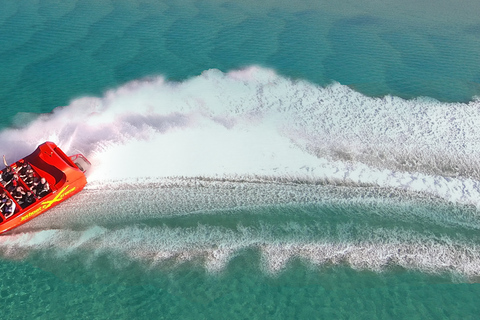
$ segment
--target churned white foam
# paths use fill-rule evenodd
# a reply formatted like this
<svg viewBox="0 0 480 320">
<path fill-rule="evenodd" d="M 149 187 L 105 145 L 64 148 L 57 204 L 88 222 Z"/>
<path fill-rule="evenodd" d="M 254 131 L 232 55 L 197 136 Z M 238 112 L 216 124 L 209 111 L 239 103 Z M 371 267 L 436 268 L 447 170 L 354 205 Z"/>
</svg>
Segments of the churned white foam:
<svg viewBox="0 0 480 320">
<path fill-rule="evenodd" d="M 480 145 L 480 101 L 476 100 L 466 103 L 443 103 L 430 99 L 403 100 L 397 97 L 370 98 L 337 83 L 324 88 L 304 81 L 293 80 L 277 75 L 274 71 L 256 67 L 224 73 L 212 69 L 183 82 L 171 82 L 160 77 L 130 82 L 99 97 L 85 97 L 72 101 L 70 105 L 56 109 L 50 114 L 43 115 L 22 129 L 2 130 L 0 146 L 9 159 L 16 159 L 28 153 L 45 140 L 53 140 L 69 154 L 80 152 L 85 154 L 93 164 L 88 181 L 100 185 L 111 182 L 136 184 L 147 178 L 188 177 L 249 179 L 259 177 L 279 178 L 283 181 L 307 181 L 334 185 L 367 186 L 394 189 L 425 194 L 457 203 L 480 205 L 479 167 Z"/>
<path fill-rule="evenodd" d="M 296 210 L 301 206 L 313 204 L 322 208 L 336 208 L 341 211 L 353 207 L 358 208 L 350 213 L 358 217 L 373 215 L 381 219 L 392 219 L 397 222 L 404 221 L 408 222 L 415 221 L 448 228 L 459 228 L 463 230 L 480 230 L 480 223 L 477 212 L 474 208 L 457 205 L 455 210 L 447 202 L 424 195 L 402 190 L 371 187 L 334 186 L 329 184 L 313 184 L 308 181 L 275 180 L 263 178 L 236 180 L 196 178 L 168 178 L 164 179 L 140 179 L 136 181 L 112 181 L 104 183 L 91 183 L 89 187 L 74 197 L 28 223 L 15 229 L 15 232 L 26 232 L 51 229 L 89 229 L 92 225 L 109 226 L 115 225 L 119 227 L 150 221 L 156 221 L 167 217 L 190 216 L 205 217 L 211 215 L 234 215 L 244 210 L 256 210 L 260 208 L 274 207 L 296 215 Z"/>
<path fill-rule="evenodd" d="M 316 265 L 324 265 L 328 264 L 335 265 L 345 263 L 357 269 L 366 269 L 380 271 L 390 266 L 396 265 L 409 269 L 414 269 L 432 273 L 451 272 L 462 274 L 471 277 L 478 277 L 480 273 L 479 264 L 480 260 L 479 249 L 475 246 L 462 246 L 427 242 L 425 243 L 314 243 L 301 245 L 293 244 L 285 246 L 275 245 L 266 245 L 262 246 L 265 267 L 268 272 L 276 273 L 282 270 L 291 258 L 302 258 Z"/>
<path fill-rule="evenodd" d="M 432 273 L 450 272 L 472 278 L 480 276 L 480 252 L 477 245 L 454 239 L 445 236 L 438 238 L 433 235 L 421 235 L 411 231 L 389 230 L 369 229 L 362 238 L 353 241 L 340 238 L 311 240 L 301 239 L 274 239 L 270 233 L 274 231 L 275 226 L 256 228 L 240 227 L 235 230 L 221 227 L 199 225 L 187 228 L 162 226 L 155 228 L 130 227 L 119 229 L 111 229 L 96 227 L 81 231 L 67 230 L 30 232 L 19 235 L 6 235 L 0 242 L 0 251 L 14 258 L 30 250 L 54 249 L 56 259 L 67 259 L 73 254 L 83 254 L 86 265 L 95 261 L 96 257 L 107 254 L 120 255 L 129 260 L 141 261 L 153 268 L 166 262 L 183 263 L 187 261 L 201 261 L 206 269 L 211 272 L 222 271 L 238 253 L 246 249 L 259 249 L 262 255 L 262 264 L 266 272 L 275 274 L 283 270 L 291 259 L 299 258 L 318 266 L 346 264 L 356 269 L 365 269 L 380 271 L 395 266 Z M 117 266 L 121 268 L 126 259 Z"/>
</svg>

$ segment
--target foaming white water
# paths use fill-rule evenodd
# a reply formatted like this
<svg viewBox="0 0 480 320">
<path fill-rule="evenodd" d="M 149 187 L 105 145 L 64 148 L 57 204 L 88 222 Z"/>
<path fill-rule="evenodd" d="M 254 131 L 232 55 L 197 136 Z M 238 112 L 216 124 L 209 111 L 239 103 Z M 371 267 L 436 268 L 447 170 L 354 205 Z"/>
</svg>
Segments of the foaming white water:
<svg viewBox="0 0 480 320">
<path fill-rule="evenodd" d="M 285 246 L 271 245 L 264 245 L 262 249 L 266 269 L 270 272 L 275 273 L 281 271 L 292 258 L 303 258 L 316 265 L 331 264 L 335 265 L 345 263 L 356 269 L 366 269 L 380 271 L 389 266 L 395 265 L 410 269 L 418 270 L 431 273 L 451 272 L 460 274 L 470 277 L 479 277 L 480 250 L 475 246 L 463 246 L 434 243 L 426 243 L 326 243 L 301 245 L 295 244 Z"/>
<path fill-rule="evenodd" d="M 45 214 L 22 226 L 16 228 L 14 232 L 26 232 L 53 229 L 89 229 L 92 225 L 109 226 L 114 225 L 120 228 L 148 221 L 159 221 L 163 218 L 185 216 L 202 218 L 211 215 L 234 215 L 244 210 L 256 212 L 260 208 L 274 207 L 281 211 L 290 212 L 294 216 L 298 214 L 299 207 L 312 204 L 317 207 L 337 209 L 341 212 L 350 208 L 357 208 L 349 214 L 368 219 L 373 215 L 379 219 L 389 219 L 398 222 L 426 223 L 431 226 L 461 230 L 480 230 L 480 223 L 477 212 L 472 208 L 457 206 L 457 210 L 453 210 L 443 201 L 400 190 L 370 187 L 354 188 L 347 186 L 318 185 L 307 183 L 293 183 L 289 181 L 272 181 L 259 179 L 244 181 L 213 180 L 196 178 L 170 178 L 166 179 L 147 179 L 131 182 L 92 183 L 89 188 Z"/>
<path fill-rule="evenodd" d="M 402 192 L 397 193 L 377 188 L 336 187 L 301 183 L 266 181 L 244 182 L 201 179 L 169 179 L 161 181 L 144 179 L 139 183 L 91 184 L 101 189 L 88 189 L 45 214 L 18 228 L 12 233 L 0 236 L 0 253 L 10 258 L 22 258 L 36 252 L 47 253 L 48 260 L 68 260 L 71 255 L 80 255 L 87 266 L 99 257 L 120 257 L 118 268 L 128 265 L 129 261 L 139 261 L 148 266 L 154 267 L 199 260 L 210 273 L 223 270 L 234 257 L 245 249 L 255 249 L 261 251 L 264 270 L 269 273 L 279 273 L 291 259 L 300 258 L 316 265 L 346 264 L 359 269 L 382 270 L 393 265 L 429 272 L 451 272 L 471 277 L 480 276 L 477 232 L 480 228 L 480 223 L 473 210 L 448 210 L 432 209 L 429 199 Z M 309 203 L 317 203 L 313 210 L 301 206 Z M 227 220 L 207 217 L 213 215 L 225 217 L 230 215 Z M 263 210 L 273 204 L 278 211 Z M 235 217 L 243 211 L 249 215 Z"/>
<path fill-rule="evenodd" d="M 432 273 L 450 272 L 472 278 L 480 276 L 480 251 L 477 245 L 451 239 L 445 236 L 440 239 L 430 236 L 415 235 L 412 239 L 412 232 L 405 233 L 393 230 L 383 231 L 389 234 L 389 239 L 378 237 L 378 230 L 369 230 L 372 235 L 356 241 L 347 241 L 340 239 L 329 239 L 313 241 L 280 239 L 272 239 L 268 234 L 268 229 L 255 230 L 240 227 L 235 230 L 200 225 L 190 228 L 170 228 L 165 226 L 158 228 L 141 228 L 133 227 L 111 230 L 101 227 L 93 227 L 84 231 L 64 230 L 53 230 L 34 232 L 5 236 L 0 243 L 0 250 L 3 254 L 13 258 L 20 257 L 32 250 L 55 250 L 52 259 L 68 260 L 71 255 L 81 254 L 87 266 L 99 256 L 105 255 L 122 256 L 126 258 L 115 267 L 121 268 L 130 261 L 140 261 L 152 267 L 173 262 L 179 264 L 188 261 L 201 261 L 206 269 L 211 272 L 217 272 L 225 269 L 232 258 L 245 249 L 258 249 L 262 255 L 262 265 L 265 272 L 274 274 L 283 270 L 291 259 L 300 258 L 318 266 L 346 264 L 356 269 L 365 269 L 380 271 L 392 266 L 399 266 L 409 269 Z"/>
<path fill-rule="evenodd" d="M 325 182 L 346 185 L 368 185 L 426 193 L 454 202 L 479 205 L 480 103 L 477 99 L 469 103 L 442 103 L 428 99 L 404 100 L 395 97 L 373 98 L 366 97 L 338 83 L 324 88 L 302 81 L 295 81 L 281 77 L 270 70 L 253 67 L 224 74 L 216 70 L 208 70 L 201 75 L 180 83 L 169 82 L 161 78 L 131 82 L 98 98 L 90 97 L 75 100 L 68 106 L 55 109 L 52 114 L 44 115 L 23 129 L 2 131 L 0 145 L 10 159 L 17 158 L 31 151 L 38 144 L 46 140 L 54 141 L 68 153 L 82 152 L 93 162 L 93 168 L 88 181 L 99 184 L 109 181 L 132 181 L 146 177 L 160 178 L 176 176 L 184 177 L 245 178 L 262 176 Z"/>
</svg>

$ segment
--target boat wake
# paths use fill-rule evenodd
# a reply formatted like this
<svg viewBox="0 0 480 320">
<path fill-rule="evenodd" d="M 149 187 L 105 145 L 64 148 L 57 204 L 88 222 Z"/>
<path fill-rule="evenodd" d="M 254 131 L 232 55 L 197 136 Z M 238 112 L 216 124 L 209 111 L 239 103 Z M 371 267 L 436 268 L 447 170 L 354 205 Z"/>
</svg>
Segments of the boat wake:
<svg viewBox="0 0 480 320">
<path fill-rule="evenodd" d="M 318 181 L 334 184 L 367 185 L 423 192 L 455 202 L 478 205 L 478 197 L 480 130 L 480 101 L 475 100 L 469 103 L 442 103 L 424 98 L 405 100 L 395 97 L 369 98 L 337 83 L 325 88 L 302 81 L 286 79 L 269 70 L 253 67 L 224 74 L 216 70 L 205 71 L 202 75 L 180 83 L 169 82 L 162 78 L 134 81 L 114 90 L 109 91 L 101 98 L 86 97 L 75 100 L 68 106 L 55 109 L 51 114 L 43 115 L 23 128 L 3 131 L 1 147 L 11 159 L 26 153 L 44 139 L 54 141 L 68 153 L 81 152 L 94 162 L 94 170 L 90 177 L 90 182 L 132 179 L 147 177 L 252 177 L 261 176 Z"/>
<path fill-rule="evenodd" d="M 452 271 L 471 276 L 480 274 L 476 238 L 465 240 L 480 227 L 477 209 L 480 205 L 480 167 L 478 162 L 480 146 L 480 101 L 474 100 L 469 103 L 443 103 L 425 98 L 405 100 L 395 97 L 372 98 L 364 96 L 345 86 L 334 84 L 324 88 L 299 80 L 290 80 L 258 66 L 227 73 L 212 69 L 184 82 L 171 82 L 159 77 L 131 82 L 100 97 L 85 97 L 40 116 L 22 128 L 2 130 L 0 145 L 12 159 L 26 153 L 45 140 L 55 141 L 67 154 L 83 153 L 93 164 L 87 188 L 80 195 L 0 240 L 0 247 L 6 255 L 16 256 L 37 249 L 53 248 L 66 254 L 87 249 L 92 252 L 118 250 L 127 256 L 148 260 L 151 264 L 167 259 L 186 260 L 201 256 L 209 270 L 220 270 L 242 248 L 255 247 L 263 253 L 265 270 L 279 271 L 291 257 L 302 257 L 314 263 L 348 263 L 354 267 L 380 269 L 390 264 L 430 271 L 435 270 Z M 338 217 L 334 212 L 347 212 L 331 230 L 347 230 L 354 219 L 372 235 L 360 231 L 360 227 L 333 237 L 325 228 Z M 291 214 L 282 221 L 271 220 L 264 209 L 282 207 Z M 245 227 L 242 219 L 246 211 L 253 221 L 251 227 Z M 311 219 L 312 227 L 303 226 L 299 217 Z M 305 208 L 312 204 L 320 206 L 307 214 Z M 273 232 L 278 228 L 286 230 L 281 236 Z M 429 232 L 418 230 L 417 221 Z"/>
</svg>

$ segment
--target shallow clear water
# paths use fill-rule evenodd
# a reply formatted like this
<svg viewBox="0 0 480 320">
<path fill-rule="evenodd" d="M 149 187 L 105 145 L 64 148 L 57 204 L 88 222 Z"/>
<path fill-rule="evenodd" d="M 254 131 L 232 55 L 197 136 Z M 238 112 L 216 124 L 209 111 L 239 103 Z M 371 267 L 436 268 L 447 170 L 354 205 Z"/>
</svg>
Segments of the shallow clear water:
<svg viewBox="0 0 480 320">
<path fill-rule="evenodd" d="M 480 181 L 479 160 L 480 27 L 478 2 L 428 1 L 379 2 L 375 1 L 269 1 L 265 2 L 193 1 L 40 1 L 0 2 L 0 100 L 2 104 L 0 147 L 10 161 L 25 155 L 45 140 L 54 141 L 68 153 L 82 152 L 94 163 L 87 188 L 81 194 L 0 238 L 2 314 L 11 318 L 71 318 L 114 319 L 135 318 L 195 319 L 234 318 L 473 319 L 477 316 L 480 267 L 479 233 Z"/>
<path fill-rule="evenodd" d="M 119 268 L 112 267 L 111 257 L 100 256 L 85 270 L 81 257 L 73 257 L 57 266 L 39 257 L 35 257 L 35 267 L 25 262 L 19 265 L 11 262 L 5 262 L 2 269 L 13 276 L 9 278 L 10 288 L 18 295 L 2 291 L 2 300 L 8 302 L 3 310 L 5 316 L 24 314 L 40 317 L 65 317 L 112 318 L 124 319 L 133 317 L 138 318 L 250 318 L 254 319 L 275 318 L 349 318 L 357 319 L 416 318 L 450 319 L 455 318 L 473 318 L 478 311 L 476 300 L 479 288 L 477 284 L 452 284 L 449 278 L 440 275 L 432 276 L 401 270 L 393 270 L 387 273 L 377 273 L 369 271 L 355 271 L 342 266 L 313 269 L 295 260 L 278 277 L 268 277 L 255 266 L 259 258 L 254 251 L 245 251 L 233 260 L 230 267 L 220 275 L 208 275 L 201 267 L 191 264 L 162 269 L 150 270 L 132 263 Z"/>
</svg>

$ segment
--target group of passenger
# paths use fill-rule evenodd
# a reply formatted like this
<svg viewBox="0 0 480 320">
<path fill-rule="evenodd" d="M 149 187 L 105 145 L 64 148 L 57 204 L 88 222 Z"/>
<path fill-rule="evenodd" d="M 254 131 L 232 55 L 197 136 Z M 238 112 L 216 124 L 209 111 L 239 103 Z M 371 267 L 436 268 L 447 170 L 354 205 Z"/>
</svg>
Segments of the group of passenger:
<svg viewBox="0 0 480 320">
<path fill-rule="evenodd" d="M 16 206 L 15 202 L 19 204 L 23 209 L 34 203 L 38 199 L 46 195 L 50 190 L 49 184 L 44 177 L 39 177 L 37 176 L 28 162 L 21 160 L 19 165 L 14 170 L 11 166 L 7 166 L 2 172 L 0 176 L 1 182 L 4 188 L 4 191 L 0 193 L 0 209 L 6 219 L 10 217 L 14 214 Z M 29 188 L 27 190 L 22 186 L 20 180 Z M 10 194 L 11 198 L 9 197 L 8 193 Z M 12 201 L 13 198 L 16 201 Z"/>
</svg>

